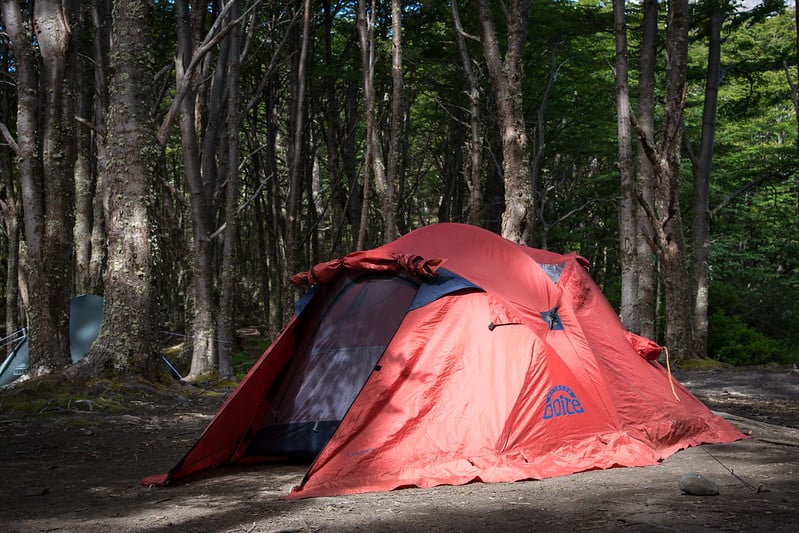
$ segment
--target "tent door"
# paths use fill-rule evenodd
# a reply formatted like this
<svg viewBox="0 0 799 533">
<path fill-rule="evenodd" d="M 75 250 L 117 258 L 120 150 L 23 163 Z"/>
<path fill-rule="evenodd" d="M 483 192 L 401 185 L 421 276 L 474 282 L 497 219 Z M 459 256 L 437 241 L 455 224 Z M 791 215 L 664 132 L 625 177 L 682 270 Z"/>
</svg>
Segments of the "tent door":
<svg viewBox="0 0 799 533">
<path fill-rule="evenodd" d="M 253 434 L 246 455 L 251 456 L 284 456 L 298 460 L 311 460 L 324 448 L 369 377 L 391 341 L 416 294 L 418 286 L 412 281 L 399 276 L 349 276 L 316 296 L 305 311 L 295 354 L 282 375 L 266 395 L 271 407 Z"/>
</svg>

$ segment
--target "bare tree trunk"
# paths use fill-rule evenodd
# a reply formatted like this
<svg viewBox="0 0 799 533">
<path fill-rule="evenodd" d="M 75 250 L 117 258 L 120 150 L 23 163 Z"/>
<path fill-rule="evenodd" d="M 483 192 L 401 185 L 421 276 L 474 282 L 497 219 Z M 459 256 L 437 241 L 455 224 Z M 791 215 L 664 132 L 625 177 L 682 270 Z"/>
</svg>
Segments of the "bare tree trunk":
<svg viewBox="0 0 799 533">
<path fill-rule="evenodd" d="M 311 15 L 310 0 L 304 0 L 303 7 L 303 23 L 299 58 L 297 66 L 296 89 L 294 99 L 293 134 L 289 165 L 289 187 L 286 211 L 286 240 L 287 276 L 293 276 L 300 268 L 300 256 L 302 244 L 299 237 L 300 227 L 299 205 L 302 186 L 302 180 L 301 173 L 303 157 L 302 150 L 304 135 L 306 80 L 306 68 L 310 35 L 310 21 Z"/>
<path fill-rule="evenodd" d="M 186 88 L 178 105 L 181 142 L 186 181 L 190 196 L 190 205 L 192 237 L 191 302 L 191 367 L 186 379 L 192 380 L 216 370 L 217 358 L 214 321 L 213 276 L 214 269 L 213 254 L 210 238 L 212 231 L 211 205 L 212 189 L 206 186 L 202 173 L 197 126 L 196 105 L 196 72 L 189 68 L 194 58 L 194 33 L 192 25 L 192 16 L 187 0 L 177 0 L 175 4 L 177 19 L 178 53 L 175 61 L 177 85 Z"/>
<path fill-rule="evenodd" d="M 329 76 L 324 78 L 325 108 L 325 142 L 327 154 L 327 168 L 333 188 L 331 192 L 332 202 L 332 227 L 331 248 L 335 251 L 340 240 L 347 218 L 347 212 L 350 196 L 344 186 L 343 159 L 341 155 L 343 151 L 342 126 L 339 112 L 340 108 L 335 79 Z M 325 68 L 334 68 L 333 37 L 333 22 L 335 18 L 335 12 L 330 0 L 323 0 L 323 12 L 324 16 L 322 31 L 324 62 Z M 350 227 L 355 228 L 356 224 L 351 222 Z"/>
<path fill-rule="evenodd" d="M 79 294 L 93 294 L 93 288 L 91 283 L 92 227 L 94 220 L 94 201 L 97 175 L 94 163 L 93 137 L 91 128 L 94 91 L 92 84 L 86 83 L 79 87 L 77 116 L 80 123 L 77 129 L 77 154 L 75 166 L 75 221 L 74 230 L 75 252 L 75 291 Z M 92 69 L 84 59 L 78 63 L 81 80 L 90 79 L 93 74 Z M 90 57 L 90 54 L 84 51 L 85 56 Z"/>
<path fill-rule="evenodd" d="M 7 138 L 4 147 L 0 148 L 0 174 L 5 197 L 0 197 L 0 206 L 6 238 L 6 246 L 5 309 L 5 335 L 10 335 L 18 330 L 23 324 L 20 314 L 20 271 L 21 203 L 18 192 L 18 187 L 14 178 L 14 157 L 18 156 L 18 148 L 7 127 L 13 117 L 12 112 L 12 101 L 9 91 L 1 91 L 0 96 L 0 127 Z M 1 45 L 0 60 L 2 64 L 0 70 L 8 79 L 12 77 L 9 45 L 4 41 Z"/>
<path fill-rule="evenodd" d="M 522 0 L 509 0 L 506 5 L 507 50 L 503 61 L 488 0 L 477 0 L 484 56 L 493 85 L 499 114 L 503 151 L 503 167 L 505 190 L 505 210 L 502 217 L 502 236 L 514 242 L 528 245 L 531 241 L 534 216 L 527 136 L 524 119 L 522 95 L 522 62 L 528 26 L 529 3 Z"/>
<path fill-rule="evenodd" d="M 108 273 L 105 283 L 104 319 L 100 334 L 85 359 L 94 371 L 120 375 L 135 375 L 154 380 L 163 374 L 157 342 L 157 316 L 155 270 L 158 252 L 154 245 L 158 233 L 154 220 L 153 188 L 159 168 L 161 152 L 157 143 L 155 124 L 150 113 L 154 103 L 152 88 L 153 70 L 152 46 L 147 37 L 153 25 L 154 6 L 151 0 L 130 0 L 114 4 L 112 12 L 113 50 L 110 67 L 108 131 L 109 222 L 108 227 Z"/>
<path fill-rule="evenodd" d="M 619 235 L 620 247 L 621 283 L 620 317 L 625 326 L 636 334 L 640 332 L 637 309 L 637 269 L 636 242 L 637 226 L 636 221 L 637 203 L 633 170 L 632 140 L 630 124 L 631 111 L 629 95 L 627 31 L 625 12 L 625 0 L 614 0 L 613 5 L 615 42 L 616 46 L 615 78 L 618 142 L 618 165 L 620 177 Z"/>
<path fill-rule="evenodd" d="M 636 216 L 637 220 L 636 247 L 637 280 L 636 309 L 638 313 L 637 322 L 640 328 L 640 335 L 655 340 L 657 339 L 656 324 L 656 303 L 655 252 L 653 247 L 655 239 L 652 223 L 646 212 L 654 212 L 654 173 L 653 166 L 644 149 L 641 139 L 637 138 L 636 166 L 638 202 Z M 658 0 L 643 0 L 644 13 L 639 70 L 638 97 L 638 126 L 645 137 L 650 139 L 654 137 L 655 87 L 655 64 L 658 39 Z"/>
<path fill-rule="evenodd" d="M 544 209 L 547 202 L 548 192 L 557 188 L 548 183 L 541 185 L 541 169 L 546 149 L 546 122 L 545 118 L 550 96 L 559 73 L 560 66 L 557 61 L 558 45 L 553 44 L 550 54 L 550 71 L 537 113 L 533 155 L 531 167 L 531 178 L 533 198 L 537 201 L 538 210 L 539 238 L 539 246 L 543 249 L 548 249 L 548 232 L 552 226 L 547 224 L 544 218 Z"/>
<path fill-rule="evenodd" d="M 400 171 L 399 158 L 401 150 L 400 145 L 404 114 L 403 107 L 403 88 L 401 4 L 400 0 L 391 0 L 392 24 L 392 94 L 388 159 L 385 188 L 383 195 L 384 236 L 382 241 L 391 242 L 397 238 L 397 229 L 396 216 L 397 212 L 396 191 L 397 185 L 400 181 Z"/>
<path fill-rule="evenodd" d="M 5 335 L 10 335 L 15 332 L 23 325 L 20 319 L 19 283 L 20 253 L 20 212 L 21 208 L 13 178 L 12 161 L 10 149 L 3 149 L 0 155 L 0 173 L 3 177 L 6 196 L 0 200 L 0 210 L 2 214 L 7 246 L 6 255 L 5 300 Z M 8 117 L 7 113 L 3 113 L 3 118 Z"/>
<path fill-rule="evenodd" d="M 103 292 L 104 277 L 107 260 L 106 231 L 109 200 L 107 183 L 108 179 L 106 168 L 108 159 L 107 152 L 107 116 L 109 101 L 108 87 L 109 71 L 108 67 L 109 59 L 108 55 L 111 48 L 111 18 L 112 4 L 111 0 L 95 0 L 92 4 L 94 83 L 95 102 L 94 109 L 94 140 L 96 177 L 95 190 L 93 201 L 93 215 L 90 250 L 88 292 L 99 295 Z"/>
<path fill-rule="evenodd" d="M 236 340 L 234 317 L 234 308 L 236 281 L 235 249 L 238 232 L 238 215 L 237 208 L 239 188 L 238 168 L 240 163 L 239 148 L 239 133 L 241 129 L 241 122 L 239 110 L 240 47 L 240 29 L 238 25 L 229 32 L 227 39 L 228 66 L 227 71 L 227 127 L 228 149 L 227 180 L 224 190 L 225 194 L 224 226 L 221 263 L 218 332 L 219 376 L 224 377 L 234 376 L 235 371 L 232 358 Z M 229 17 L 232 20 L 238 17 L 238 4 L 231 8 Z M 227 0 L 236 4 L 238 0 Z"/>
<path fill-rule="evenodd" d="M 651 139 L 643 139 L 645 149 L 653 164 L 656 185 L 654 211 L 650 215 L 657 237 L 658 251 L 666 299 L 666 343 L 674 361 L 696 356 L 693 333 L 691 276 L 687 266 L 683 226 L 679 203 L 679 178 L 683 112 L 686 83 L 688 40 L 688 0 L 670 0 L 667 25 L 667 46 L 668 62 L 666 85 L 666 99 L 663 118 L 656 146 Z"/>
<path fill-rule="evenodd" d="M 365 243 L 365 239 L 368 223 L 369 198 L 370 190 L 370 173 L 374 172 L 377 148 L 376 143 L 374 111 L 375 105 L 374 76 L 374 30 L 375 4 L 374 0 L 372 2 L 369 15 L 366 9 L 365 0 L 358 0 L 357 11 L 357 28 L 361 53 L 361 59 L 364 97 L 364 111 L 366 127 L 366 145 L 364 159 L 363 197 L 361 210 L 359 231 L 355 250 L 363 250 Z"/>
<path fill-rule="evenodd" d="M 485 182 L 483 170 L 482 134 L 480 110 L 480 96 L 479 85 L 465 41 L 467 35 L 462 26 L 456 1 L 451 1 L 450 5 L 455 29 L 456 40 L 463 68 L 468 83 L 470 135 L 466 143 L 467 163 L 464 177 L 470 193 L 469 204 L 469 223 L 478 226 L 482 226 L 483 192 Z"/>
<path fill-rule="evenodd" d="M 210 304 L 207 308 L 211 311 L 209 341 L 215 344 L 215 351 L 207 357 L 214 357 L 207 372 L 217 370 L 220 377 L 229 377 L 232 373 L 232 352 L 235 341 L 231 304 L 228 298 L 232 298 L 233 286 L 228 261 L 232 260 L 234 250 L 227 247 L 234 245 L 227 240 L 231 228 L 235 239 L 235 218 L 228 227 L 228 193 L 237 194 L 227 186 L 237 187 L 237 175 L 230 181 L 229 159 L 232 154 L 228 151 L 226 141 L 237 142 L 239 137 L 230 141 L 226 121 L 230 93 L 238 89 L 229 87 L 230 63 L 234 34 L 238 35 L 240 31 L 238 25 L 234 25 L 219 45 L 219 51 L 213 75 L 206 74 L 210 69 L 209 62 L 203 62 L 202 80 L 212 79 L 211 83 L 198 81 L 194 95 L 195 118 L 202 117 L 200 126 L 196 126 L 199 146 L 201 138 L 200 171 L 205 198 L 206 217 L 212 228 L 218 218 L 222 220 L 222 227 L 208 235 L 208 247 L 210 270 L 205 276 L 212 290 Z M 235 20 L 233 13 L 238 13 L 238 2 L 225 2 L 225 14 L 218 15 L 229 25 Z M 201 18 L 192 13 L 192 32 L 195 43 L 202 39 L 203 26 Z M 220 185 L 220 176 L 228 178 Z"/>
<path fill-rule="evenodd" d="M 59 355 L 69 353 L 69 305 L 73 294 L 74 270 L 73 260 L 75 203 L 74 167 L 76 158 L 75 122 L 77 82 L 77 35 L 80 28 L 80 1 L 73 1 L 34 4 L 34 26 L 42 60 L 42 85 L 44 89 L 44 115 L 42 141 L 42 152 L 45 212 L 44 222 L 45 246 L 38 251 L 37 260 L 29 247 L 29 266 L 38 272 L 29 274 L 33 290 L 42 290 L 46 301 L 46 321 L 51 329 L 48 333 L 57 336 L 53 345 L 49 339 L 45 343 L 49 351 L 57 347 Z M 32 367 L 36 368 L 33 345 L 35 337 L 31 334 L 30 349 Z M 44 354 L 45 361 L 53 354 Z M 43 328 L 40 338 L 46 333 Z"/>
<path fill-rule="evenodd" d="M 41 80 L 37 75 L 37 57 L 32 45 L 33 37 L 16 1 L 3 0 L 3 18 L 5 30 L 10 36 L 16 62 L 18 105 L 17 117 L 18 155 L 20 159 L 20 179 L 24 216 L 30 298 L 28 310 L 30 360 L 28 373 L 34 376 L 51 373 L 69 364 L 69 302 L 72 294 L 73 274 L 73 250 L 75 134 L 75 34 L 79 29 L 79 2 L 56 3 L 40 2 L 33 5 L 33 24 L 41 60 Z M 40 135 L 41 147 L 36 141 Z"/>
<path fill-rule="evenodd" d="M 707 357 L 709 291 L 708 284 L 709 262 L 708 253 L 710 226 L 709 186 L 711 174 L 716 122 L 718 95 L 721 78 L 720 66 L 721 42 L 721 28 L 725 14 L 719 10 L 709 15 L 709 43 L 704 105 L 703 110 L 701 137 L 698 157 L 693 162 L 694 179 L 692 236 L 693 238 L 692 263 L 695 296 L 694 305 L 694 336 L 697 355 Z"/>
</svg>

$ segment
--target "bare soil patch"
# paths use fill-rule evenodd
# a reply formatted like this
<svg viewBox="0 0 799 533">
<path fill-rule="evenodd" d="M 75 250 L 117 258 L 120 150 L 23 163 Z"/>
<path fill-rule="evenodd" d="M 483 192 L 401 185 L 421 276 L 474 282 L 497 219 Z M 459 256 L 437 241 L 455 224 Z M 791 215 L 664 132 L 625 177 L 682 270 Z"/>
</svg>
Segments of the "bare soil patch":
<svg viewBox="0 0 799 533">
<path fill-rule="evenodd" d="M 655 467 L 601 470 L 539 481 L 415 489 L 342 497 L 287 501 L 282 497 L 303 478 L 302 466 L 262 466 L 221 470 L 190 483 L 163 489 L 144 488 L 138 483 L 143 476 L 166 471 L 190 448 L 230 390 L 207 392 L 186 385 L 164 392 L 145 386 L 131 386 L 122 400 L 110 403 L 99 392 L 96 401 L 71 403 L 58 409 L 45 406 L 38 412 L 22 412 L 3 394 L 0 406 L 0 531 L 118 532 L 139 531 L 226 532 L 355 531 L 531 531 L 535 530 L 602 531 L 795 531 L 799 520 L 799 372 L 788 367 L 677 371 L 675 375 L 714 410 L 720 412 L 753 438 L 731 444 L 703 446 L 682 451 Z M 678 480 L 688 472 L 697 472 L 720 484 L 719 496 L 688 496 L 679 491 Z"/>
</svg>

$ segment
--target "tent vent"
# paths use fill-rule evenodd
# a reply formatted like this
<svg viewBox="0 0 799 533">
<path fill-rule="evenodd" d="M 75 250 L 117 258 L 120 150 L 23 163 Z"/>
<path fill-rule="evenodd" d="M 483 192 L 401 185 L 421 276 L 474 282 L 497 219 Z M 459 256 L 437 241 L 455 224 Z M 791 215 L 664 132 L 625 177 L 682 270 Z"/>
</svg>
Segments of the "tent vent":
<svg viewBox="0 0 799 533">
<path fill-rule="evenodd" d="M 548 324 L 550 330 L 564 330 L 563 324 L 557 312 L 557 306 L 548 311 L 541 312 L 541 316 L 544 321 Z"/>
<path fill-rule="evenodd" d="M 566 264 L 564 261 L 563 263 L 551 264 L 538 264 L 556 285 L 557 284 Z"/>
</svg>

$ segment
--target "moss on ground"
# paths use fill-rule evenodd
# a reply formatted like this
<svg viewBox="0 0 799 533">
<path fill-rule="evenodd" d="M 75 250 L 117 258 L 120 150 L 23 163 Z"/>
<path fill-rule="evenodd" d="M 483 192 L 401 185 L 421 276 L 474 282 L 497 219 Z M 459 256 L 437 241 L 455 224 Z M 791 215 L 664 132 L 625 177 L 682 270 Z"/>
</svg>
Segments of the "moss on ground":
<svg viewBox="0 0 799 533">
<path fill-rule="evenodd" d="M 180 385 L 176 382 L 167 383 L 149 382 L 140 379 L 126 380 L 97 379 L 86 382 L 74 382 L 61 375 L 51 375 L 14 383 L 11 387 L 0 389 L 0 415 L 30 415 L 65 414 L 84 415 L 95 412 L 114 413 L 132 411 L 144 400 L 156 398 L 184 401 L 188 397 L 202 396 L 215 398 L 224 393 L 213 389 Z"/>
<path fill-rule="evenodd" d="M 684 369 L 688 369 L 703 370 L 728 367 L 729 365 L 713 359 L 696 358 L 694 359 L 688 359 L 681 361 L 678 366 Z"/>
</svg>

